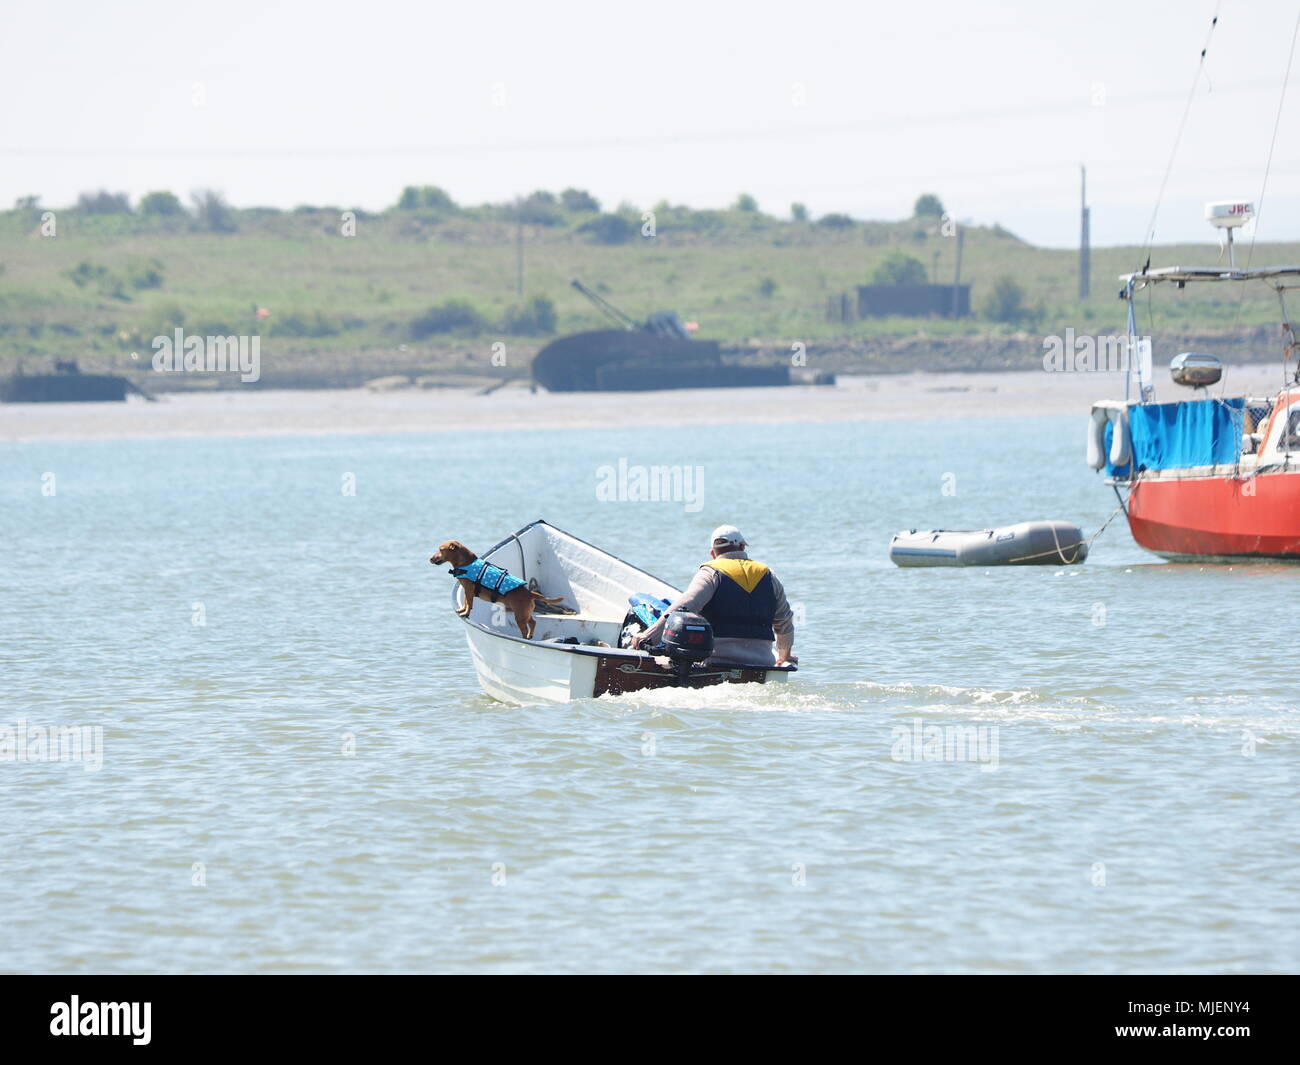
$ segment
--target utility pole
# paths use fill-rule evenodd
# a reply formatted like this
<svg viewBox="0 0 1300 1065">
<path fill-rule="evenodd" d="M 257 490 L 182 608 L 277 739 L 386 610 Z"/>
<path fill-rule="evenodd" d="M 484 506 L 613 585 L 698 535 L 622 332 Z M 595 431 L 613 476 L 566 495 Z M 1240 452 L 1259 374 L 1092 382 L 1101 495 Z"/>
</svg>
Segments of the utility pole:
<svg viewBox="0 0 1300 1065">
<path fill-rule="evenodd" d="M 1086 166 L 1081 164 L 1081 235 L 1079 257 L 1079 299 L 1081 303 L 1088 301 L 1090 294 L 1090 209 L 1087 203 L 1086 186 Z"/>
<path fill-rule="evenodd" d="M 524 290 L 524 259 L 523 226 L 521 220 L 517 223 L 516 242 L 516 288 L 518 300 L 522 303 Z"/>
<path fill-rule="evenodd" d="M 960 287 L 964 233 L 964 226 L 958 223 L 956 235 L 957 241 L 954 278 L 952 294 L 951 317 L 956 318 L 960 316 Z"/>
</svg>

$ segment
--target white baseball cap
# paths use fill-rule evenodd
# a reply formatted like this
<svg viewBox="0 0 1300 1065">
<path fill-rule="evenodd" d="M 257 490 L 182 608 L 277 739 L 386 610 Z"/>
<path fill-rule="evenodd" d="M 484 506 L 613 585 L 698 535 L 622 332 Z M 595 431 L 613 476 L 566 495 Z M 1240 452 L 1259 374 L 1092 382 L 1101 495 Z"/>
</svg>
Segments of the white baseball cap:
<svg viewBox="0 0 1300 1065">
<path fill-rule="evenodd" d="M 714 530 L 711 536 L 711 545 L 716 547 L 722 544 L 731 544 L 742 545 L 748 542 L 739 529 L 732 525 L 721 525 Z"/>
</svg>

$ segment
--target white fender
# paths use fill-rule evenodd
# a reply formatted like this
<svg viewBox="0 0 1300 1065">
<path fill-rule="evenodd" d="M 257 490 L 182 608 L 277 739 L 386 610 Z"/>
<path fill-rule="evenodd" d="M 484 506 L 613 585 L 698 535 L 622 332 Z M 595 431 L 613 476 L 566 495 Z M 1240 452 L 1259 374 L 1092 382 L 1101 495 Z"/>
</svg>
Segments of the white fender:
<svg viewBox="0 0 1300 1065">
<path fill-rule="evenodd" d="M 1087 442 L 1087 463 L 1092 468 L 1100 471 L 1106 464 L 1107 458 L 1105 448 L 1105 426 L 1109 423 L 1114 426 L 1108 459 L 1112 466 L 1125 466 L 1130 458 L 1130 444 L 1127 406 L 1122 404 L 1101 403 L 1094 406 L 1091 412 Z"/>
<path fill-rule="evenodd" d="M 1114 427 L 1109 458 L 1112 466 L 1123 466 L 1129 463 L 1131 456 L 1129 421 L 1127 406 L 1110 410 L 1110 419 Z"/>
<path fill-rule="evenodd" d="M 1104 427 L 1108 421 L 1108 413 L 1104 408 L 1094 407 L 1091 412 L 1087 438 L 1087 464 L 1095 470 L 1101 470 L 1105 464 L 1104 451 Z"/>
</svg>

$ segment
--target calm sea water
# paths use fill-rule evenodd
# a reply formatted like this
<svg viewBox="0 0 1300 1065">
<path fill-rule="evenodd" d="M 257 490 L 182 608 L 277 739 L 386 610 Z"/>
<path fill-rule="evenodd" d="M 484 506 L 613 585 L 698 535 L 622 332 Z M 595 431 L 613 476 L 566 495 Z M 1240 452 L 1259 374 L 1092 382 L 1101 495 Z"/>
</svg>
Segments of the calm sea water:
<svg viewBox="0 0 1300 1065">
<path fill-rule="evenodd" d="M 1082 567 L 1009 570 L 899 571 L 886 559 L 889 534 L 908 526 L 966 527 L 1052 516 L 1098 528 L 1116 503 L 1083 462 L 1083 418 L 567 431 L 3 445 L 0 456 L 0 725 L 102 727 L 102 763 L 0 760 L 6 839 L 0 851 L 0 969 L 27 971 L 497 971 L 1274 972 L 1300 969 L 1296 752 L 1300 715 L 1291 647 L 1300 568 L 1166 565 L 1138 549 L 1119 520 Z M 713 525 L 735 522 L 783 579 L 805 618 L 796 638 L 803 669 L 787 687 L 678 692 L 516 709 L 479 693 L 445 574 L 425 561 L 436 541 L 454 536 L 479 549 L 540 516 L 679 585 L 687 582 Z M 597 501 L 597 469 L 619 461 L 704 467 L 703 504 Z M 913 740 L 960 725 L 981 741 L 950 760 L 927 760 Z"/>
</svg>

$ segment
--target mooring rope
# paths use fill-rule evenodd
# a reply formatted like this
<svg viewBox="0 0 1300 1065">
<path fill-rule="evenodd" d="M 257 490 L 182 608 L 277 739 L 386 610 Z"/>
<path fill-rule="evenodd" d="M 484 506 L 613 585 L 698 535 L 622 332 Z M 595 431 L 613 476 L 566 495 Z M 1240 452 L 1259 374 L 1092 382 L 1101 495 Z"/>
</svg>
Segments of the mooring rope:
<svg viewBox="0 0 1300 1065">
<path fill-rule="evenodd" d="M 1088 547 L 1101 535 L 1118 514 L 1124 512 L 1124 507 L 1121 503 L 1111 514 L 1097 531 L 1089 538 L 1071 546 L 1074 553 L 1074 558 L 1066 558 L 1065 549 L 1061 547 L 1055 523 L 1051 527 L 1056 549 L 1010 559 L 1011 564 L 1054 555 L 1060 558 L 1062 564 L 1072 564 L 1078 557 L 1079 548 Z"/>
</svg>

